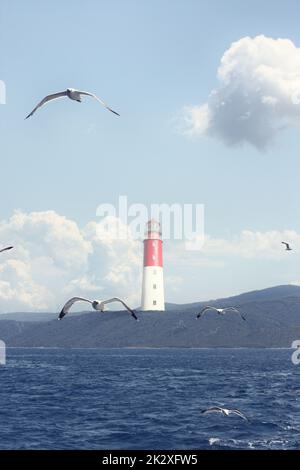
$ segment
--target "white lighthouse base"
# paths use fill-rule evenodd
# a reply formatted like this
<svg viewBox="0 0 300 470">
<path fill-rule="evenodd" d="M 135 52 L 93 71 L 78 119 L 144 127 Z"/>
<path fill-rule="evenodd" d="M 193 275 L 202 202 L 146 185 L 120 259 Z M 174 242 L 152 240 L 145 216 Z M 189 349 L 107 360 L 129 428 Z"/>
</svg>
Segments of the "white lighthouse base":
<svg viewBox="0 0 300 470">
<path fill-rule="evenodd" d="M 158 266 L 145 266 L 143 272 L 142 297 L 141 310 L 146 311 L 152 310 L 163 311 L 165 310 L 164 293 L 163 268 Z"/>
</svg>

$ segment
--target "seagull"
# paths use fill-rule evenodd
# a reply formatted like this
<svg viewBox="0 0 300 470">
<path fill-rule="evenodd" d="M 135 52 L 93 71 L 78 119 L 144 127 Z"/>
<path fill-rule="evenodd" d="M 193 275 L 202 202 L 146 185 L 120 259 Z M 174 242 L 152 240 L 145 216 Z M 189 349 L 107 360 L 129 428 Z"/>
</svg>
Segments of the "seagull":
<svg viewBox="0 0 300 470">
<path fill-rule="evenodd" d="M 41 107 L 48 102 L 59 98 L 67 96 L 69 98 L 78 102 L 81 102 L 81 95 L 91 96 L 101 103 L 104 107 L 113 113 L 119 116 L 119 114 L 115 111 L 110 108 L 105 102 L 92 93 L 84 91 L 80 91 L 73 88 L 68 88 L 67 90 L 60 92 L 48 95 L 41 100 L 37 105 L 31 112 L 31 113 L 27 115 L 25 119 L 27 119 L 33 115 L 37 110 L 37 109 Z"/>
<path fill-rule="evenodd" d="M 1 249 L 0 248 L 0 253 L 11 249 L 14 247 L 12 246 L 8 246 L 8 247 Z"/>
<path fill-rule="evenodd" d="M 227 417 L 232 414 L 236 415 L 245 420 L 248 420 L 248 418 L 242 413 L 238 410 L 236 409 L 228 409 L 219 407 L 215 406 L 217 407 L 211 407 L 205 410 L 201 411 L 202 414 L 217 413 L 221 413 L 222 415 Z"/>
<path fill-rule="evenodd" d="M 286 251 L 291 251 L 292 249 L 289 244 L 289 243 L 284 242 L 280 242 L 286 246 Z"/>
<path fill-rule="evenodd" d="M 223 315 L 227 313 L 225 312 L 232 311 L 238 313 L 243 320 L 246 321 L 246 319 L 240 312 L 237 308 L 233 307 L 218 308 L 211 306 L 207 306 L 203 308 L 199 314 L 198 312 L 197 318 L 200 318 L 205 312 L 209 310 L 213 310 L 217 312 L 218 314 Z"/>
<path fill-rule="evenodd" d="M 101 301 L 102 300 L 96 300 L 92 301 L 88 299 L 80 297 L 74 297 L 70 299 L 69 299 L 64 306 L 61 311 L 58 318 L 60 320 L 68 313 L 73 304 L 79 301 L 87 302 L 91 304 L 94 310 L 100 311 L 103 312 L 104 310 L 105 305 L 112 302 L 120 302 L 135 319 L 138 320 L 138 319 L 135 313 L 124 301 L 117 297 L 116 297 Z"/>
</svg>

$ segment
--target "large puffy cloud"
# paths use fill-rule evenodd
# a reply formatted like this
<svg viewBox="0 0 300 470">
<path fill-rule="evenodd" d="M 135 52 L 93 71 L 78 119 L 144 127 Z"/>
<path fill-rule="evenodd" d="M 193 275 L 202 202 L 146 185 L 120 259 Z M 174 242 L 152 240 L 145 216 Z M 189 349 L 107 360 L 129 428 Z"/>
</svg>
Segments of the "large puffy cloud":
<svg viewBox="0 0 300 470">
<path fill-rule="evenodd" d="M 138 304 L 140 300 L 140 291 L 139 287 L 141 279 L 142 257 L 142 245 L 139 240 L 134 239 L 128 226 L 123 223 L 116 217 L 108 216 L 100 222 L 90 222 L 83 230 L 84 237 L 92 243 L 93 249 L 93 255 L 89 257 L 89 261 L 86 273 L 87 279 L 93 279 L 93 283 L 98 291 L 100 284 L 105 292 L 115 293 L 120 291 L 120 295 L 124 295 L 129 302 Z"/>
<path fill-rule="evenodd" d="M 233 43 L 223 56 L 218 71 L 219 86 L 211 92 L 207 103 L 197 106 L 187 106 L 184 110 L 184 132 L 193 135 L 207 135 L 218 138 L 230 146 L 247 142 L 260 149 L 265 149 L 276 134 L 286 127 L 300 124 L 300 50 L 288 39 L 274 39 L 261 35 L 253 38 L 245 37 Z"/>
<path fill-rule="evenodd" d="M 141 272 L 141 244 L 133 239 L 128 229 L 118 219 L 111 217 L 98 222 L 91 222 L 81 230 L 75 222 L 52 211 L 24 213 L 18 211 L 9 220 L 0 222 L 0 239 L 2 244 L 14 244 L 14 250 L 2 254 L 0 261 L 0 311 L 41 310 L 57 310 L 68 296 L 76 295 L 91 296 L 98 298 L 114 295 L 123 296 L 131 302 L 138 304 L 140 293 L 138 286 Z M 118 240 L 115 232 L 117 228 L 126 232 L 127 237 Z"/>
</svg>

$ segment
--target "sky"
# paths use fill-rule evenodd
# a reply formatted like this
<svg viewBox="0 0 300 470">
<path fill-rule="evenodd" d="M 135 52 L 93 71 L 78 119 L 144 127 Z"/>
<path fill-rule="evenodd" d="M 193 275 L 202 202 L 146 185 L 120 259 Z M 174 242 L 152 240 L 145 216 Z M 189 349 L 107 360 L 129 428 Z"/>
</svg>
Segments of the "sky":
<svg viewBox="0 0 300 470">
<path fill-rule="evenodd" d="M 300 84 L 300 41 L 299 22 L 300 6 L 297 1 L 181 0 L 101 0 L 73 1 L 2 0 L 0 8 L 0 79 L 6 84 L 6 105 L 0 104 L 0 144 L 1 166 L 0 204 L 0 245 L 14 244 L 16 248 L 2 256 L 0 266 L 0 311 L 57 309 L 69 295 L 122 295 L 135 305 L 139 304 L 142 261 L 142 244 L 130 238 L 121 242 L 109 236 L 101 238 L 102 222 L 95 213 L 101 203 L 117 204 L 120 195 L 126 195 L 129 203 L 205 204 L 205 243 L 202 251 L 186 252 L 183 243 L 166 240 L 164 244 L 166 301 L 182 303 L 221 297 L 280 284 L 300 283 L 300 222 L 297 209 L 299 199 L 300 105 L 297 101 Z M 41 109 L 31 119 L 23 120 L 43 96 L 71 87 L 95 92 L 120 114 L 119 118 L 100 107 L 98 103 L 88 98 L 81 104 L 67 100 L 58 100 Z M 293 243 L 293 252 L 283 252 L 283 236 Z"/>
</svg>

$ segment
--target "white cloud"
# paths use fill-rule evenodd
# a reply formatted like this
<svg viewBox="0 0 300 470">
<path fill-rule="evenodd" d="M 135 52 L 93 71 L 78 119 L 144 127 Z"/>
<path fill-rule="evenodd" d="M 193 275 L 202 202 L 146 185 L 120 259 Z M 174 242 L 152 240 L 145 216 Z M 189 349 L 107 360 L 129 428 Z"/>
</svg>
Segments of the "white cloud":
<svg viewBox="0 0 300 470">
<path fill-rule="evenodd" d="M 265 258 L 277 260 L 281 260 L 286 256 L 285 247 L 281 241 L 288 241 L 296 253 L 300 250 L 300 234 L 293 230 L 276 231 L 276 230 L 265 232 L 247 230 L 243 230 L 240 234 L 234 235 L 231 239 L 217 238 L 206 236 L 202 249 L 198 252 L 200 256 L 199 261 L 201 264 L 203 254 L 207 262 L 209 259 L 213 262 L 213 257 L 218 257 L 219 261 L 229 256 L 237 256 L 245 258 Z M 190 256 L 193 260 L 197 259 L 197 251 L 186 251 L 187 256 Z M 220 268 L 224 265 L 220 263 Z"/>
<path fill-rule="evenodd" d="M 245 37 L 231 44 L 230 48 L 223 55 L 218 71 L 219 86 L 211 92 L 207 103 L 197 106 L 186 106 L 183 113 L 184 125 L 183 131 L 187 134 L 203 136 L 207 135 L 218 138 L 229 145 L 249 143 L 260 149 L 264 149 L 283 128 L 300 125 L 300 50 L 288 39 L 274 39 L 261 35 L 253 38 Z"/>
<path fill-rule="evenodd" d="M 18 211 L 9 220 L 0 222 L 0 239 L 3 246 L 7 243 L 15 246 L 14 250 L 2 254 L 0 261 L 0 311 L 41 310 L 52 310 L 57 311 L 68 296 L 75 295 L 91 296 L 99 298 L 114 295 L 123 296 L 131 303 L 138 304 L 140 299 L 141 244 L 131 238 L 129 231 L 127 239 L 117 240 L 114 235 L 116 225 L 127 234 L 128 228 L 115 218 L 105 219 L 98 223 L 92 222 L 82 229 L 73 221 L 52 211 L 25 213 Z"/>
<path fill-rule="evenodd" d="M 300 280 L 292 280 L 290 283 L 291 285 L 300 286 Z"/>
</svg>

